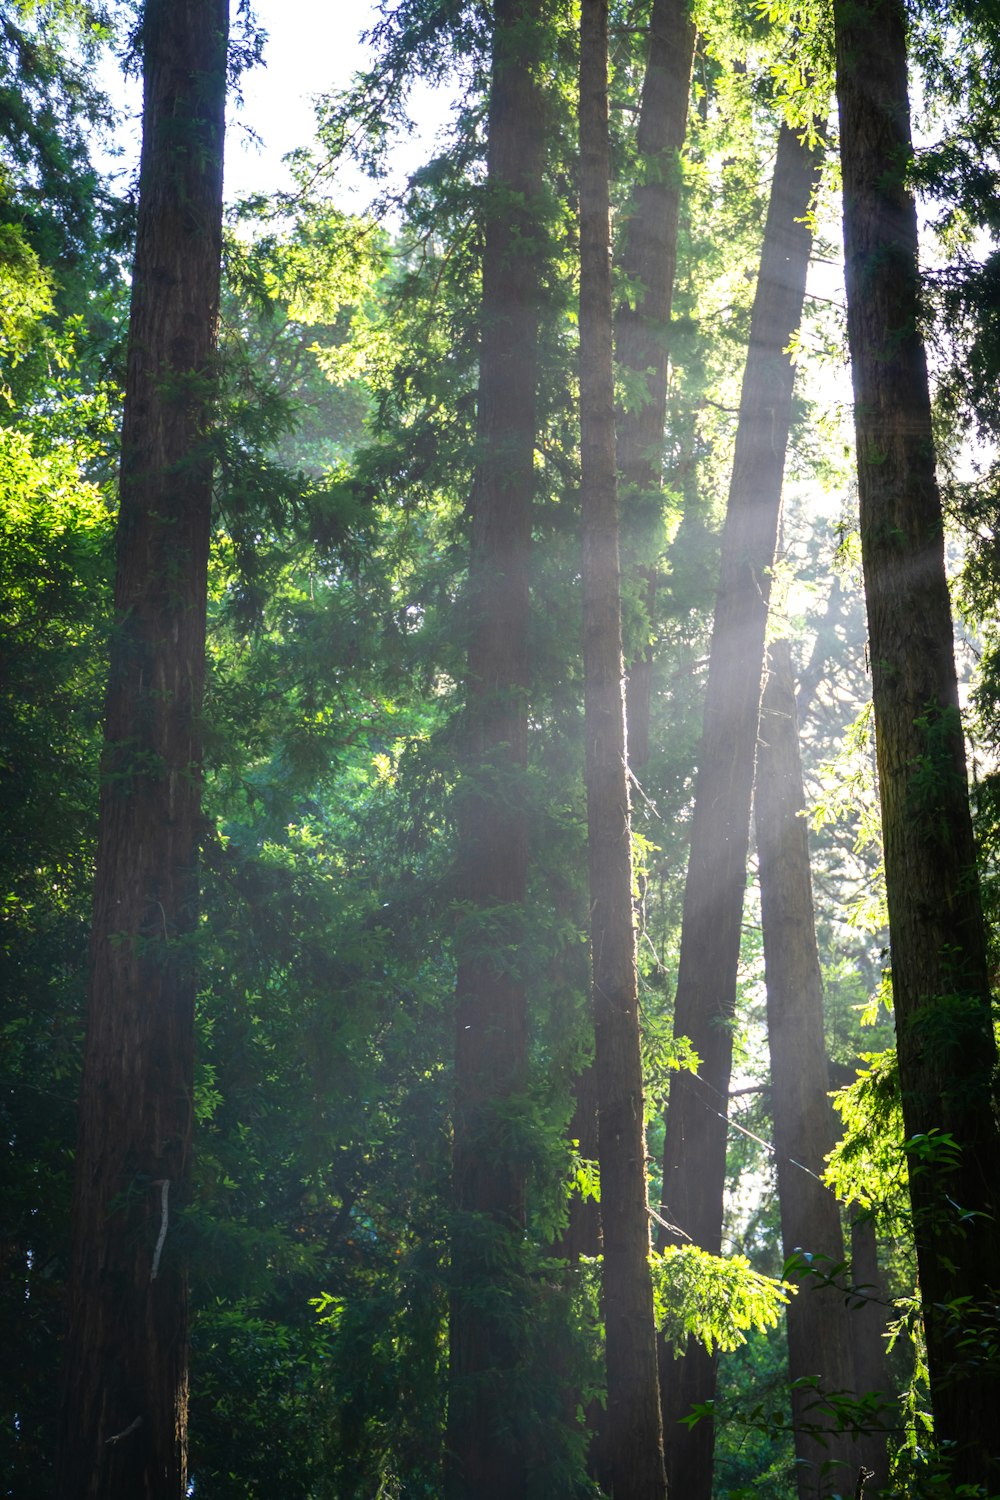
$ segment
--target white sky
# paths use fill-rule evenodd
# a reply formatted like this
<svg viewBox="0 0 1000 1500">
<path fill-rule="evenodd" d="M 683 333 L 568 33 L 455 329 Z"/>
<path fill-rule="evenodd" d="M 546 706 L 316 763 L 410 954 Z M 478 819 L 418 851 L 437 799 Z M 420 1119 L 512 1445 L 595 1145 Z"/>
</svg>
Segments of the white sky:
<svg viewBox="0 0 1000 1500">
<path fill-rule="evenodd" d="M 243 109 L 230 107 L 226 154 L 226 194 L 228 199 L 290 185 L 282 157 L 290 151 L 313 140 L 313 96 L 347 86 L 353 74 L 365 66 L 366 54 L 358 35 L 373 24 L 377 7 L 365 0 L 253 0 L 257 21 L 269 35 L 264 50 L 265 66 L 252 69 L 242 78 Z M 249 139 L 243 125 L 249 125 L 262 140 L 260 146 Z"/>
<path fill-rule="evenodd" d="M 313 138 L 313 97 L 347 87 L 354 73 L 367 66 L 368 51 L 358 38 L 378 20 L 378 5 L 369 0 L 253 0 L 257 21 L 268 35 L 264 50 L 264 65 L 251 69 L 242 79 L 243 106 L 229 105 L 225 171 L 226 200 L 292 186 L 282 158 L 295 148 L 310 144 Z M 446 119 L 448 100 L 419 84 L 410 103 L 420 132 L 400 142 L 393 154 L 394 178 L 402 182 L 428 157 L 435 130 Z M 141 130 L 141 89 L 138 79 L 124 80 L 115 58 L 106 59 L 99 78 L 114 102 L 127 111 L 114 143 L 120 152 L 119 166 L 132 167 L 137 157 Z M 361 212 L 372 192 L 365 180 L 345 163 L 342 169 L 344 207 Z M 238 0 L 231 0 L 234 19 Z"/>
</svg>

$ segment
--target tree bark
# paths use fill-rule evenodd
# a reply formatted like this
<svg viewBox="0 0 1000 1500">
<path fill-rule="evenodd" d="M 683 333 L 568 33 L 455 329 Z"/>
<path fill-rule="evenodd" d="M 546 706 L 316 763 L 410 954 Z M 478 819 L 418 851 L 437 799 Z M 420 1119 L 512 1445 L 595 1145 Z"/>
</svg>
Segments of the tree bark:
<svg viewBox="0 0 1000 1500">
<path fill-rule="evenodd" d="M 786 1310 L 791 1382 L 815 1380 L 815 1386 L 792 1386 L 798 1494 L 804 1500 L 834 1492 L 852 1494 L 863 1459 L 860 1442 L 837 1428 L 836 1414 L 824 1403 L 828 1394 L 855 1394 L 855 1375 L 849 1311 L 843 1294 L 844 1243 L 839 1204 L 820 1178 L 835 1140 L 829 1103 L 821 972 L 816 944 L 811 876 L 790 647 L 784 639 L 769 646 L 762 703 L 755 796 L 755 811 L 765 964 L 773 1128 L 784 1257 L 799 1256 L 798 1291 Z M 835 1272 L 836 1285 L 823 1282 Z"/>
<path fill-rule="evenodd" d="M 995 1305 L 1000 1259 L 1000 1158 L 995 1091 L 996 1055 L 957 687 L 925 357 L 921 336 L 916 211 L 905 177 L 911 157 L 904 6 L 901 0 L 835 0 L 837 79 L 844 189 L 844 239 L 864 569 L 888 899 L 893 989 L 904 1125 L 909 1142 L 910 1188 L 937 1442 L 950 1461 L 952 1481 L 995 1485 L 1000 1474 L 996 1414 L 1000 1407 L 1000 1363 L 971 1357 L 971 1345 L 996 1336 Z M 935 1144 L 935 1131 L 951 1137 L 956 1150 Z"/>
<path fill-rule="evenodd" d="M 875 1223 L 871 1216 L 856 1210 L 850 1213 L 851 1252 L 849 1280 L 858 1293 L 859 1304 L 851 1307 L 850 1329 L 856 1393 L 861 1397 L 873 1394 L 882 1396 L 858 1440 L 857 1447 L 861 1465 L 870 1473 L 865 1492 L 871 1497 L 880 1494 L 889 1485 L 887 1431 L 893 1425 L 898 1409 L 890 1381 L 887 1357 L 887 1301 L 879 1264 Z"/>
<path fill-rule="evenodd" d="M 728 509 L 722 537 L 720 577 L 712 639 L 684 906 L 674 1026 L 676 1036 L 690 1038 L 701 1060 L 697 1078 L 682 1072 L 673 1078 L 668 1106 L 663 1175 L 664 1216 L 702 1248 L 717 1255 L 721 1249 L 727 1130 L 725 1119 L 732 1059 L 732 1037 L 766 621 L 791 408 L 794 368 L 786 350 L 800 322 L 811 241 L 806 217 L 818 175 L 819 155 L 784 125 L 780 132 L 743 384 Z M 711 1493 L 713 1434 L 709 1418 L 685 1428 L 681 1421 L 694 1405 L 714 1399 L 716 1360 L 691 1341 L 683 1359 L 664 1358 L 660 1368 L 669 1484 L 687 1500 L 707 1500 Z"/>
<path fill-rule="evenodd" d="M 601 1205 L 604 1242 L 603 1285 L 608 1391 L 608 1439 L 615 1500 L 652 1500 L 665 1496 L 649 1254 L 650 1242 L 633 911 L 629 805 L 625 743 L 613 383 L 607 72 L 607 0 L 582 0 L 580 96 L 581 193 L 580 198 L 581 287 L 580 304 L 581 431 L 586 765 L 592 961 Z"/>
<path fill-rule="evenodd" d="M 459 929 L 453 1166 L 454 1202 L 446 1484 L 448 1500 L 515 1500 L 525 1489 L 525 1381 L 518 1372 L 524 1345 L 522 1248 L 525 1218 L 525 1162 L 507 1115 L 527 1085 L 527 1014 L 519 957 L 528 871 L 528 836 L 526 803 L 529 569 L 533 497 L 540 268 L 540 203 L 544 150 L 544 100 L 535 71 L 541 26 L 527 0 L 496 0 L 490 95 L 478 422 L 478 457 L 471 499 L 466 767 L 458 795 L 459 890 L 468 912 Z"/>
<path fill-rule="evenodd" d="M 147 0 L 142 23 L 144 98 L 138 217 L 125 395 L 115 601 L 102 781 L 87 1035 L 80 1105 L 65 1377 L 57 1471 L 60 1498 L 178 1500 L 186 1491 L 187 1274 L 175 1226 L 186 1199 L 191 1147 L 201 724 L 212 462 L 208 441 L 220 275 L 223 147 L 228 21 L 227 0 Z"/>
<path fill-rule="evenodd" d="M 631 192 L 622 230 L 617 262 L 630 289 L 629 298 L 618 306 L 615 319 L 615 353 L 622 371 L 645 378 L 646 396 L 641 405 L 618 412 L 617 455 L 626 565 L 640 568 L 645 581 L 646 606 L 651 616 L 655 601 L 657 573 L 655 559 L 662 512 L 662 454 L 667 398 L 668 336 L 677 253 L 677 236 L 682 182 L 680 156 L 686 134 L 696 30 L 689 0 L 653 0 L 648 55 L 642 91 L 637 139 L 639 177 Z M 647 762 L 653 653 L 649 646 L 630 664 L 627 688 L 627 714 L 630 767 L 638 769 Z"/>
</svg>

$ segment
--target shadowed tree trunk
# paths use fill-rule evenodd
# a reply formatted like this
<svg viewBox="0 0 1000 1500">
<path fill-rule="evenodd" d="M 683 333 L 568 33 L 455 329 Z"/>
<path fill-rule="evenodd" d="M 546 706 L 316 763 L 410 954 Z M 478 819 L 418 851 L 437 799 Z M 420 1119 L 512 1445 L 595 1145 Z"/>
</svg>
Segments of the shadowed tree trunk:
<svg viewBox="0 0 1000 1500">
<path fill-rule="evenodd" d="M 619 306 L 615 318 L 615 354 L 623 372 L 645 378 L 645 400 L 617 415 L 617 455 L 626 567 L 639 566 L 645 579 L 646 607 L 651 616 L 655 598 L 657 573 L 654 560 L 658 547 L 662 510 L 662 454 L 667 395 L 668 335 L 677 253 L 677 235 L 682 181 L 680 157 L 686 134 L 696 31 L 689 0 L 654 0 L 650 16 L 650 36 L 637 135 L 639 174 L 625 213 L 617 261 L 630 290 L 630 299 Z M 629 667 L 627 695 L 629 765 L 636 770 L 648 760 L 652 648 L 647 648 Z"/>
<path fill-rule="evenodd" d="M 537 57 L 541 26 L 528 0 L 497 0 L 494 11 L 478 414 L 478 458 L 471 500 L 466 768 L 458 795 L 459 891 L 469 910 L 459 931 L 453 1164 L 454 1202 L 446 1490 L 449 1500 L 516 1500 L 525 1487 L 525 1380 L 518 1370 L 523 1357 L 525 1276 L 521 1263 L 525 1216 L 525 1163 L 507 1117 L 527 1084 L 527 1022 L 524 988 L 518 961 L 528 869 L 526 797 L 529 565 L 533 497 L 540 257 L 538 216 L 544 154 L 543 99 L 532 65 Z"/>
<path fill-rule="evenodd" d="M 888 1485 L 887 1431 L 894 1425 L 898 1411 L 889 1377 L 886 1336 L 888 1306 L 879 1265 L 875 1223 L 872 1217 L 855 1208 L 850 1214 L 851 1255 L 850 1264 L 850 1282 L 858 1291 L 857 1303 L 851 1307 L 850 1330 L 856 1391 L 860 1397 L 883 1393 L 871 1413 L 865 1429 L 858 1439 L 858 1452 L 861 1463 L 871 1475 L 864 1492 L 870 1497 L 877 1495 Z"/>
<path fill-rule="evenodd" d="M 596 1082 L 604 1255 L 602 1280 L 607 1362 L 607 1435 L 615 1500 L 654 1500 L 665 1496 L 649 1254 L 650 1246 L 637 986 L 623 688 L 613 385 L 607 73 L 607 0 L 582 0 L 580 71 L 581 425 L 586 766 Z"/>
<path fill-rule="evenodd" d="M 102 779 L 87 1036 L 80 1106 L 65 1377 L 57 1471 L 59 1500 L 177 1500 L 185 1494 L 188 1318 L 186 1270 L 173 1227 L 186 1199 L 191 1147 L 201 741 L 199 721 L 203 679 L 212 464 L 207 440 L 220 283 L 222 171 L 228 18 L 228 0 L 147 0 L 141 30 L 144 84 L 143 131 L 122 447 L 115 600 Z"/>
<path fill-rule="evenodd" d="M 685 896 L 674 1024 L 675 1035 L 690 1038 L 701 1060 L 698 1076 L 674 1074 L 667 1111 L 663 1177 L 664 1216 L 702 1248 L 717 1255 L 721 1250 L 727 1131 L 725 1120 L 732 1060 L 732 1036 L 767 610 L 790 418 L 794 370 L 786 350 L 800 322 L 811 243 L 806 217 L 818 174 L 819 156 L 784 125 L 780 132 L 744 377 L 728 509 L 722 537 L 720 578 L 713 629 Z M 681 1423 L 694 1404 L 714 1399 L 717 1360 L 692 1340 L 680 1360 L 664 1349 L 661 1377 L 669 1484 L 684 1500 L 708 1500 L 712 1487 L 713 1429 L 705 1417 L 689 1428 Z"/>
<path fill-rule="evenodd" d="M 850 1312 L 843 1294 L 844 1245 L 840 1209 L 833 1192 L 819 1180 L 835 1140 L 830 1104 L 824 1029 L 822 980 L 815 936 L 813 899 L 790 648 L 787 641 L 776 641 L 768 648 L 754 797 L 765 961 L 773 1128 L 784 1257 L 797 1257 L 798 1293 L 787 1306 L 789 1371 L 792 1382 L 816 1380 L 815 1386 L 792 1387 L 799 1500 L 835 1493 L 854 1494 L 862 1462 L 886 1482 L 884 1438 L 878 1468 L 870 1460 L 873 1447 L 837 1430 L 836 1414 L 823 1404 L 825 1394 L 856 1394 Z M 836 1286 L 823 1284 L 836 1271 Z"/>
<path fill-rule="evenodd" d="M 837 626 L 844 621 L 844 592 L 839 576 L 834 575 L 831 580 L 830 592 L 824 616 L 817 626 L 813 649 L 809 661 L 800 675 L 796 695 L 796 716 L 800 725 L 806 722 L 817 692 L 825 676 L 828 660 L 838 650 Z"/>
<path fill-rule="evenodd" d="M 603 1253 L 603 1238 L 599 1202 L 592 1198 L 584 1200 L 575 1193 L 569 1203 L 567 1226 L 552 1250 L 554 1257 L 568 1261 L 571 1267 L 578 1267 L 582 1257 L 596 1257 Z M 578 1142 L 580 1156 L 594 1162 L 599 1156 L 598 1138 L 597 1089 L 595 1067 L 592 1062 L 576 1079 L 574 1113 L 569 1126 L 569 1138 Z M 582 1412 L 588 1435 L 587 1474 L 605 1494 L 611 1494 L 613 1481 L 610 1465 L 606 1408 L 598 1397 L 593 1397 Z M 568 1386 L 566 1398 L 571 1422 L 575 1422 L 580 1402 L 579 1392 Z"/>
<path fill-rule="evenodd" d="M 925 356 L 920 335 L 916 211 L 905 177 L 911 157 L 904 6 L 901 0 L 834 0 L 841 138 L 849 341 L 852 361 L 862 542 L 885 857 L 899 1072 L 905 1133 L 910 1141 L 910 1189 L 936 1437 L 950 1461 L 952 1481 L 996 1486 L 1000 1473 L 1000 1360 L 972 1357 L 972 1348 L 996 1347 L 995 1291 L 1000 1281 L 1000 1159 L 995 1090 L 996 1054 L 954 659 Z"/>
</svg>

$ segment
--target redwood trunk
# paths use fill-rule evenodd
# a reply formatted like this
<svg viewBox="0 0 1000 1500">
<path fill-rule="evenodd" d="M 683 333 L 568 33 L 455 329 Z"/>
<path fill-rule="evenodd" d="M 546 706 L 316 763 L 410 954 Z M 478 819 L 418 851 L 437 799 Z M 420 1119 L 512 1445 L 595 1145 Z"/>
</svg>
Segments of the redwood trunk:
<svg viewBox="0 0 1000 1500">
<path fill-rule="evenodd" d="M 887 1353 L 887 1311 L 891 1305 L 886 1297 L 878 1256 L 878 1249 L 874 1218 L 855 1208 L 851 1215 L 850 1282 L 858 1291 L 858 1299 L 851 1309 L 850 1327 L 856 1392 L 858 1396 L 881 1395 L 881 1400 L 875 1404 L 858 1442 L 860 1460 L 871 1476 L 865 1489 L 869 1496 L 877 1495 L 888 1486 L 888 1464 L 887 1435 L 894 1425 L 898 1410 L 889 1375 Z"/>
<path fill-rule="evenodd" d="M 142 26 L 144 73 L 143 140 L 123 428 L 115 610 L 106 716 L 87 1036 L 80 1106 L 69 1315 L 57 1488 L 60 1498 L 177 1500 L 185 1494 L 188 1323 L 186 1271 L 175 1226 L 186 1199 L 192 1127 L 194 1008 L 202 696 L 212 464 L 207 440 L 219 295 L 228 0 L 148 0 Z"/>
<path fill-rule="evenodd" d="M 695 33 L 688 0 L 654 0 L 649 22 L 649 42 L 637 135 L 641 173 L 631 193 L 618 256 L 623 275 L 633 288 L 634 301 L 620 305 L 614 318 L 615 353 L 621 367 L 646 378 L 647 400 L 636 410 L 618 411 L 616 448 L 619 484 L 624 497 L 626 548 L 635 567 L 643 558 L 647 609 L 651 617 L 656 593 L 656 569 L 652 564 L 662 511 L 661 460 L 667 396 L 668 332 L 676 259 L 681 186 L 680 153 L 686 133 Z M 630 768 L 637 769 L 648 760 L 648 738 L 653 652 L 649 646 L 634 660 L 628 672 L 626 721 Z M 573 1198 L 561 1253 L 572 1259 L 601 1253 L 600 1206 Z M 571 1133 L 585 1156 L 597 1157 L 596 1103 L 593 1067 L 578 1081 Z M 604 1408 L 593 1401 L 586 1415 L 592 1433 L 590 1467 L 595 1478 L 606 1477 Z"/>
<path fill-rule="evenodd" d="M 526 795 L 529 567 L 533 495 L 539 291 L 539 209 L 544 151 L 542 94 L 532 68 L 540 32 L 528 0 L 497 0 L 494 10 L 478 418 L 478 459 L 471 499 L 466 769 L 458 798 L 460 896 L 467 906 L 458 941 L 453 1172 L 454 1202 L 446 1493 L 453 1500 L 516 1500 L 525 1487 L 525 1380 L 517 1372 L 523 1349 L 525 1169 L 522 1153 L 497 1145 L 514 1135 L 504 1117 L 526 1087 L 527 1021 L 520 953 L 528 864 Z"/>
<path fill-rule="evenodd" d="M 607 71 L 607 0 L 582 0 L 580 100 L 581 195 L 580 200 L 581 279 L 580 318 L 585 717 L 592 966 L 603 1255 L 603 1305 L 606 1335 L 609 1453 L 615 1500 L 654 1500 L 665 1496 L 649 1254 L 650 1246 L 631 867 L 629 800 L 626 768 L 613 386 Z"/>
<path fill-rule="evenodd" d="M 676 1036 L 690 1038 L 701 1060 L 698 1076 L 675 1074 L 668 1105 L 663 1177 L 664 1216 L 702 1248 L 717 1255 L 721 1249 L 727 1134 L 726 1113 L 732 1058 L 732 1039 L 766 620 L 790 417 L 794 370 L 786 350 L 800 322 L 811 241 L 806 218 L 818 174 L 819 155 L 782 126 L 768 212 L 742 392 L 728 509 L 722 537 L 720 578 L 713 629 L 683 917 L 674 1025 Z M 712 1487 L 713 1430 L 707 1417 L 686 1428 L 681 1422 L 693 1405 L 714 1399 L 717 1361 L 692 1341 L 683 1359 L 672 1359 L 667 1349 L 660 1369 L 669 1484 L 687 1500 L 708 1500 Z"/>
<path fill-rule="evenodd" d="M 619 306 L 615 320 L 616 357 L 623 371 L 646 378 L 646 398 L 638 407 L 618 413 L 617 454 L 627 564 L 643 569 L 647 610 L 651 616 L 656 595 L 656 556 L 660 543 L 662 508 L 662 453 L 667 399 L 668 335 L 677 253 L 677 235 L 682 182 L 680 156 L 686 133 L 696 30 L 689 0 L 652 0 L 648 57 L 643 83 L 637 139 L 639 173 L 625 215 L 618 261 L 632 298 Z M 627 710 L 630 767 L 637 769 L 647 762 L 653 653 L 649 646 L 631 664 L 628 677 Z"/>
<path fill-rule="evenodd" d="M 835 1139 L 829 1103 L 821 973 L 815 935 L 812 888 L 790 648 L 786 640 L 770 646 L 762 704 L 755 798 L 755 811 L 765 964 L 773 1128 L 784 1257 L 799 1256 L 798 1291 L 786 1308 L 790 1380 L 817 1382 L 792 1389 L 799 1500 L 833 1493 L 854 1494 L 863 1457 L 859 1446 L 849 1433 L 837 1431 L 836 1417 L 823 1399 L 833 1393 L 853 1394 L 855 1383 L 850 1318 L 842 1290 L 823 1281 L 836 1271 L 835 1282 L 843 1286 L 844 1242 L 838 1200 L 820 1179 Z M 813 1262 L 819 1275 L 809 1275 L 807 1263 Z"/>
<path fill-rule="evenodd" d="M 862 542 L 885 855 L 899 1072 L 906 1137 L 928 1146 L 910 1153 L 910 1188 L 936 1436 L 951 1464 L 952 1480 L 996 1487 L 1000 1475 L 996 1415 L 1000 1407 L 1000 1363 L 972 1356 L 975 1345 L 996 1339 L 995 1307 L 1000 1261 L 1000 1159 L 995 1090 L 996 1054 L 955 669 L 925 356 L 920 334 L 916 212 L 905 178 L 911 154 L 903 0 L 835 0 L 849 336 L 853 374 Z M 933 1131 L 952 1136 L 958 1151 L 934 1148 Z"/>
</svg>

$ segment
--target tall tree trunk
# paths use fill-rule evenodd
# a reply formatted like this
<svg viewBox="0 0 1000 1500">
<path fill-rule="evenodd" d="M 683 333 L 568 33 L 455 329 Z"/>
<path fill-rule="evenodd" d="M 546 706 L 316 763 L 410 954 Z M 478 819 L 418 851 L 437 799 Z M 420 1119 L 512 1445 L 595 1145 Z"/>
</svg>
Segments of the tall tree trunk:
<svg viewBox="0 0 1000 1500">
<path fill-rule="evenodd" d="M 695 33 L 689 0 L 654 0 L 649 23 L 649 43 L 637 135 L 641 174 L 633 188 L 621 235 L 619 263 L 636 299 L 618 306 L 614 325 L 616 357 L 623 368 L 646 377 L 648 398 L 638 409 L 617 413 L 617 459 L 619 482 L 626 496 L 624 528 L 631 541 L 634 564 L 654 551 L 647 534 L 657 531 L 662 507 L 661 459 L 667 393 L 667 336 L 675 271 L 681 182 L 679 155 L 686 133 Z M 628 674 L 626 714 L 630 765 L 635 769 L 647 760 L 652 651 L 649 647 L 633 662 Z M 560 1253 L 572 1259 L 602 1253 L 599 1204 L 573 1199 L 570 1205 L 570 1220 Z M 585 1156 L 597 1157 L 597 1127 L 594 1070 L 590 1067 L 578 1082 L 571 1133 Z M 594 1400 L 586 1415 L 591 1432 L 591 1471 L 596 1479 L 606 1478 L 604 1408 Z M 656 570 L 645 568 L 647 605 L 651 614 L 655 600 Z"/>
<path fill-rule="evenodd" d="M 880 1268 L 874 1218 L 855 1208 L 850 1215 L 851 1250 L 850 1261 L 850 1282 L 859 1292 L 859 1305 L 852 1305 L 850 1325 L 855 1385 L 858 1397 L 882 1394 L 858 1440 L 858 1453 L 861 1464 L 871 1476 L 866 1487 L 869 1497 L 881 1493 L 889 1483 L 887 1435 L 898 1412 L 898 1406 L 893 1398 L 887 1358 L 887 1302 Z"/>
<path fill-rule="evenodd" d="M 790 417 L 794 369 L 786 350 L 800 322 L 811 243 L 806 217 L 818 175 L 819 155 L 784 125 L 780 132 L 743 384 L 728 509 L 722 537 L 720 578 L 713 629 L 685 896 L 674 1024 L 675 1035 L 689 1037 L 701 1060 L 698 1076 L 675 1074 L 668 1104 L 663 1176 L 664 1215 L 703 1249 L 718 1254 L 721 1249 L 727 1130 L 725 1117 L 732 1061 L 732 1038 L 766 620 Z M 708 1418 L 686 1428 L 681 1422 L 693 1405 L 714 1399 L 717 1361 L 692 1341 L 683 1359 L 671 1359 L 667 1350 L 660 1370 L 669 1483 L 686 1500 L 708 1500 L 712 1486 L 713 1430 Z"/>
<path fill-rule="evenodd" d="M 494 7 L 478 414 L 478 459 L 470 504 L 472 524 L 468 591 L 467 768 L 458 798 L 460 893 L 469 908 L 458 942 L 453 1172 L 454 1202 L 446 1493 L 453 1500 L 515 1500 L 525 1489 L 525 1382 L 518 1372 L 524 1341 L 522 1251 L 525 1217 L 525 1167 L 521 1150 L 497 1147 L 514 1136 L 504 1115 L 526 1087 L 527 1017 L 519 954 L 528 869 L 526 797 L 529 569 L 534 477 L 540 261 L 539 210 L 544 154 L 544 108 L 536 70 L 541 24 L 528 0 L 498 0 Z"/>
<path fill-rule="evenodd" d="M 115 610 L 106 716 L 87 1035 L 80 1107 L 65 1378 L 57 1472 L 59 1497 L 177 1500 L 185 1494 L 188 1324 L 186 1270 L 173 1227 L 186 1199 L 192 1127 L 195 968 L 192 949 L 197 916 L 202 696 L 212 464 L 207 440 L 220 283 L 222 172 L 228 19 L 228 0 L 147 0 L 142 23 L 144 82 L 143 133 L 122 445 Z"/>
<path fill-rule="evenodd" d="M 615 317 L 615 353 L 623 371 L 645 377 L 646 397 L 642 404 L 618 414 L 617 455 L 627 564 L 644 569 L 647 609 L 652 613 L 656 590 L 655 556 L 662 511 L 662 453 L 667 397 L 668 335 L 676 261 L 681 185 L 680 154 L 686 134 L 696 31 L 690 0 L 653 0 L 648 54 L 642 92 L 637 139 L 639 174 L 625 213 L 617 259 L 633 299 L 620 304 Z M 647 763 L 653 651 L 648 647 L 629 667 L 627 695 L 629 758 L 633 770 Z"/>
<path fill-rule="evenodd" d="M 607 0 L 582 0 L 580 71 L 581 243 L 580 346 L 586 770 L 598 1139 L 604 1244 L 603 1285 L 608 1391 L 608 1436 L 615 1500 L 654 1500 L 665 1495 L 652 1298 L 644 1118 L 638 1015 L 628 787 L 626 770 L 613 385 L 607 72 Z"/>
<path fill-rule="evenodd" d="M 1000 1407 L 1000 1361 L 972 1359 L 968 1342 L 996 1338 L 995 1306 L 1000 1260 L 1000 1159 L 995 1090 L 996 1055 L 955 668 L 925 357 L 920 334 L 916 212 L 905 178 L 911 157 L 904 6 L 901 0 L 835 0 L 838 104 L 840 117 L 849 338 L 852 362 L 862 541 L 885 856 L 899 1071 L 905 1132 L 911 1141 L 910 1187 L 936 1435 L 950 1452 L 953 1481 L 995 1484 L 1000 1474 L 996 1414 Z M 936 1131 L 952 1139 L 955 1149 L 933 1145 Z"/>
<path fill-rule="evenodd" d="M 793 1386 L 792 1399 L 799 1498 L 807 1500 L 835 1491 L 853 1495 L 862 1461 L 861 1446 L 846 1432 L 837 1432 L 836 1414 L 823 1401 L 828 1393 L 852 1393 L 855 1385 L 850 1319 L 842 1291 L 821 1280 L 845 1261 L 840 1209 L 834 1194 L 819 1179 L 835 1141 L 828 1092 L 821 969 L 816 945 L 811 877 L 790 648 L 786 640 L 770 645 L 762 703 L 755 796 L 756 825 L 765 963 L 773 1125 L 784 1257 L 808 1256 L 798 1269 L 799 1291 L 786 1309 L 790 1380 L 817 1380 L 815 1387 Z M 819 1277 L 810 1277 L 808 1262 L 814 1262 Z"/>
</svg>

